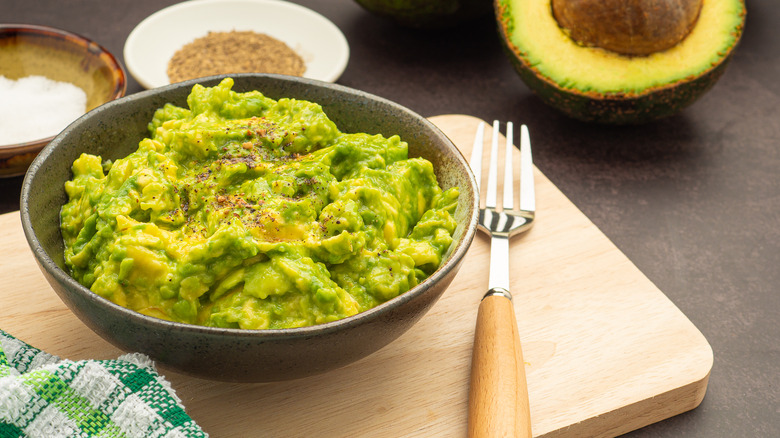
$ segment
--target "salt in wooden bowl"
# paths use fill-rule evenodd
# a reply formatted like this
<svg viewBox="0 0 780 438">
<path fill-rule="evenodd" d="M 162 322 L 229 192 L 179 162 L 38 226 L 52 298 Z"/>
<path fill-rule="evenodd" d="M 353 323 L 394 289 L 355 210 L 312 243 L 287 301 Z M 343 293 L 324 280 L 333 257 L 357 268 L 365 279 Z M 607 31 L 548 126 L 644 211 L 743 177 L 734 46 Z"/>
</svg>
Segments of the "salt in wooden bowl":
<svg viewBox="0 0 780 438">
<path fill-rule="evenodd" d="M 49 27 L 23 24 L 0 24 L 0 76 L 13 80 L 33 76 L 42 76 L 54 81 L 71 83 L 84 91 L 87 97 L 86 110 L 91 110 L 107 102 L 124 96 L 126 89 L 126 75 L 124 69 L 111 53 L 92 40 L 70 32 Z M 9 177 L 23 174 L 40 150 L 53 139 L 53 134 L 42 138 L 32 138 L 28 141 L 9 144 L 0 144 L 0 177 Z"/>
</svg>

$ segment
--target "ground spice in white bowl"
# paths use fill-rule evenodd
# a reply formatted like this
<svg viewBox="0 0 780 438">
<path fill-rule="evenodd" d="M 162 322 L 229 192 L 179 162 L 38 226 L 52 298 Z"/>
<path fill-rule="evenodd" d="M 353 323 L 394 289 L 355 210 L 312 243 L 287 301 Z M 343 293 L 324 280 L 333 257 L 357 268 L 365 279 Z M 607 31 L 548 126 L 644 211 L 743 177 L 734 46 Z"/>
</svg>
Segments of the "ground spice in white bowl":
<svg viewBox="0 0 780 438">
<path fill-rule="evenodd" d="M 42 76 L 33 75 L 13 80 L 0 75 L 0 145 L 19 144 L 54 136 L 86 112 L 87 98 L 85 91 L 71 83 L 52 80 Z"/>
<path fill-rule="evenodd" d="M 225 32 L 212 32 L 185 45 L 174 54 L 168 64 L 167 73 L 171 83 L 212 75 L 236 73 L 271 73 L 295 76 L 302 76 L 306 69 L 305 61 L 292 49 L 283 42 L 268 35 L 251 31 L 234 31 Z"/>
</svg>

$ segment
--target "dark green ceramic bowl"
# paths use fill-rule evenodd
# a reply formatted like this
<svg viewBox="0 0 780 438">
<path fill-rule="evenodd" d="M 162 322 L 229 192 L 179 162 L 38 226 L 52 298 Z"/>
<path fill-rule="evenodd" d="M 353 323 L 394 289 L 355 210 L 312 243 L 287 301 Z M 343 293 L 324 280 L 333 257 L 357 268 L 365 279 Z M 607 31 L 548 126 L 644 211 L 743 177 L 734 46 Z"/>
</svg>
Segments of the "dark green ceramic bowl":
<svg viewBox="0 0 780 438">
<path fill-rule="evenodd" d="M 271 98 L 291 97 L 319 103 L 342 131 L 396 134 L 409 143 L 411 156 L 421 156 L 433 162 L 442 188 L 459 186 L 461 195 L 456 212 L 457 227 L 453 244 L 439 269 L 430 277 L 408 292 L 373 309 L 339 321 L 303 328 L 276 330 L 248 330 L 205 327 L 171 322 L 143 315 L 117 305 L 95 294 L 71 278 L 65 269 L 58 214 L 66 199 L 64 184 L 71 176 L 71 163 L 82 153 L 98 154 L 105 159 L 116 159 L 129 154 L 147 134 L 147 125 L 156 109 L 169 102 L 185 107 L 187 96 L 195 83 L 211 86 L 216 85 L 222 76 L 189 81 L 141 92 L 110 102 L 91 111 L 68 127 L 45 147 L 31 165 L 22 184 L 21 217 L 26 238 L 45 277 L 66 305 L 91 329 L 123 350 L 144 353 L 163 365 L 181 372 L 209 379 L 232 381 L 263 382 L 298 378 L 331 370 L 365 357 L 391 342 L 412 326 L 438 299 L 455 276 L 476 231 L 477 201 L 475 181 L 463 157 L 448 138 L 426 119 L 395 103 L 363 92 L 337 85 L 305 79 L 271 75 L 235 74 L 235 91 L 259 90 Z"/>
</svg>

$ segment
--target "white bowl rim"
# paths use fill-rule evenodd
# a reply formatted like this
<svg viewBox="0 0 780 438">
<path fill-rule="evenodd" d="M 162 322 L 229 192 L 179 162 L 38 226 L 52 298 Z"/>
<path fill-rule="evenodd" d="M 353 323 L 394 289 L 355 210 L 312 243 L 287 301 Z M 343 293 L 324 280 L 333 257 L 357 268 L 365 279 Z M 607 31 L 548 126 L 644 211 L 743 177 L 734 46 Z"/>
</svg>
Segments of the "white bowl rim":
<svg viewBox="0 0 780 438">
<path fill-rule="evenodd" d="M 212 31 L 249 30 L 266 34 L 284 42 L 303 57 L 308 67 L 302 77 L 328 82 L 335 82 L 345 70 L 349 60 L 350 50 L 346 37 L 335 24 L 319 13 L 300 5 L 281 0 L 189 0 L 157 11 L 140 22 L 131 32 L 125 42 L 123 55 L 127 70 L 143 87 L 149 89 L 170 84 L 166 71 L 168 62 L 175 52 L 185 44 Z M 260 10 L 263 15 L 258 19 Z"/>
</svg>

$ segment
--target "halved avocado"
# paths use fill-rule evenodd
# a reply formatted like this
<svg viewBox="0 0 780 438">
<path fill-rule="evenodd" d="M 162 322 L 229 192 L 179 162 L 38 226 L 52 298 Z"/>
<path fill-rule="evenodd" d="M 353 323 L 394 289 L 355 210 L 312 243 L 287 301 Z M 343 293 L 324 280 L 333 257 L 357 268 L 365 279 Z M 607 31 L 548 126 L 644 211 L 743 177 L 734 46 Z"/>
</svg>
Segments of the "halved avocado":
<svg viewBox="0 0 780 438">
<path fill-rule="evenodd" d="M 612 124 L 641 123 L 674 114 L 690 104 L 712 87 L 722 74 L 742 34 L 746 14 L 744 0 L 619 0 L 495 0 L 494 6 L 502 42 L 515 68 L 524 82 L 548 104 L 577 119 Z M 636 19 L 648 29 L 640 33 Z M 688 8 L 675 16 L 669 14 Z"/>
<path fill-rule="evenodd" d="M 365 9 L 380 16 L 387 18 L 401 26 L 420 29 L 453 27 L 467 21 L 484 16 L 490 13 L 492 9 L 491 0 L 355 0 Z"/>
</svg>

